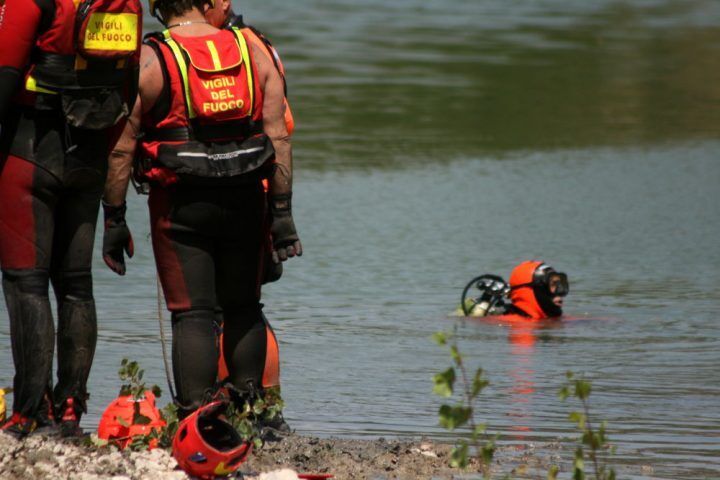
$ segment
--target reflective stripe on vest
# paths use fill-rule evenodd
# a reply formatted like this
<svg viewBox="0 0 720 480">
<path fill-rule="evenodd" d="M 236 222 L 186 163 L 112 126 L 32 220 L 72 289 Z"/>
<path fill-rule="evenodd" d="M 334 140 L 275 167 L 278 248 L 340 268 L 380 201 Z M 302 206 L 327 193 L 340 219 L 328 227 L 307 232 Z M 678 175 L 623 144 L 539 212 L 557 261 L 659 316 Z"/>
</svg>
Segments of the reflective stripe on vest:
<svg viewBox="0 0 720 480">
<path fill-rule="evenodd" d="M 25 86 L 26 90 L 32 92 L 50 94 L 57 94 L 57 92 L 38 86 L 36 81 L 34 77 L 28 75 L 26 79 Z"/>
</svg>

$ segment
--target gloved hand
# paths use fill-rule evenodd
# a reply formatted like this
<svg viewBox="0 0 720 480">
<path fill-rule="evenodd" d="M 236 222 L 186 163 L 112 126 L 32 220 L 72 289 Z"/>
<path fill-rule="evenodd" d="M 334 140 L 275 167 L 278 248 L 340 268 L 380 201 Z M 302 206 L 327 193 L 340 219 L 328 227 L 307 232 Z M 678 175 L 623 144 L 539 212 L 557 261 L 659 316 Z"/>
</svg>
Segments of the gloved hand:
<svg viewBox="0 0 720 480">
<path fill-rule="evenodd" d="M 273 258 L 274 248 L 265 254 L 263 275 L 262 282 L 263 286 L 265 284 L 274 282 L 280 279 L 283 273 L 283 266 L 282 262 L 276 263 Z"/>
<path fill-rule="evenodd" d="M 282 194 L 269 197 L 270 211 L 272 217 L 271 230 L 273 241 L 273 246 L 272 259 L 275 264 L 285 261 L 291 257 L 302 255 L 302 247 L 294 223 L 291 213 L 291 194 Z"/>
<path fill-rule="evenodd" d="M 128 257 L 132 258 L 134 251 L 134 246 L 133 239 L 125 220 L 126 206 L 124 201 L 122 205 L 116 206 L 108 205 L 103 202 L 104 220 L 104 231 L 102 252 L 103 254 L 103 259 L 110 269 L 120 275 L 124 275 L 126 271 L 123 249 L 127 253 Z"/>
</svg>

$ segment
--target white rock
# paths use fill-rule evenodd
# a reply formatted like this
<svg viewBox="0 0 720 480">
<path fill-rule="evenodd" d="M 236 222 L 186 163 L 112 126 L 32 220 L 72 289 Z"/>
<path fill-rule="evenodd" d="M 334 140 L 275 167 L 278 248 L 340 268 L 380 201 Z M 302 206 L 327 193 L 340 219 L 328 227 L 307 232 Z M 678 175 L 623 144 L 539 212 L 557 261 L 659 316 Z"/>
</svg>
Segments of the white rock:
<svg viewBox="0 0 720 480">
<path fill-rule="evenodd" d="M 288 469 L 279 470 L 265 473 L 263 473 L 255 478 L 258 480 L 298 480 L 297 473 L 292 470 Z"/>
</svg>

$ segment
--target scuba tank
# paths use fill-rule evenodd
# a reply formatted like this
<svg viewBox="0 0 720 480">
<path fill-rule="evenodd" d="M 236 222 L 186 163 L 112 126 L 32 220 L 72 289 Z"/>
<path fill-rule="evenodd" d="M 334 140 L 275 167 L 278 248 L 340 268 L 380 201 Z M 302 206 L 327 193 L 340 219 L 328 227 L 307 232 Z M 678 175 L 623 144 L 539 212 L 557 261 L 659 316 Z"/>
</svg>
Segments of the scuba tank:
<svg viewBox="0 0 720 480">
<path fill-rule="evenodd" d="M 461 308 L 465 316 L 478 316 L 482 317 L 492 313 L 496 309 L 504 309 L 505 305 L 505 299 L 510 291 L 509 285 L 500 277 L 496 275 L 485 274 L 471 280 L 466 286 L 463 291 L 461 299 Z"/>
</svg>

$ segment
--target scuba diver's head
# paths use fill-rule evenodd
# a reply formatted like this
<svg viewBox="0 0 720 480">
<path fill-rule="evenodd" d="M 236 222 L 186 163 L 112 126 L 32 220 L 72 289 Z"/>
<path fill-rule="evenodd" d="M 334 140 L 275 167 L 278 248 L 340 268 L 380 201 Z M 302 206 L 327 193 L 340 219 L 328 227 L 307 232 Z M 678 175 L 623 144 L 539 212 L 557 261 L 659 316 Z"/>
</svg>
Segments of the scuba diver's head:
<svg viewBox="0 0 720 480">
<path fill-rule="evenodd" d="M 510 279 L 510 297 L 514 306 L 530 317 L 537 319 L 562 316 L 563 298 L 570 292 L 566 273 L 557 272 L 550 266 L 540 261 L 525 261 L 513 269 Z"/>
<path fill-rule="evenodd" d="M 149 12 L 162 23 L 166 26 L 166 22 L 170 17 L 183 15 L 195 8 L 204 13 L 207 5 L 210 9 L 215 7 L 216 0 L 149 0 Z"/>
</svg>

